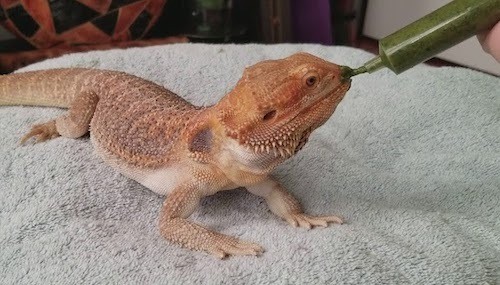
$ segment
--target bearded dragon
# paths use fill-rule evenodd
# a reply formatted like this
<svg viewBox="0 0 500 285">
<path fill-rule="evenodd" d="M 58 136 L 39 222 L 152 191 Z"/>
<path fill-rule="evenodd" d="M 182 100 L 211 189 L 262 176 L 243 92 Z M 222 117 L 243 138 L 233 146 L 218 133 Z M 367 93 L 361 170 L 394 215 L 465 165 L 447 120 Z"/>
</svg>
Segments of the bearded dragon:
<svg viewBox="0 0 500 285">
<path fill-rule="evenodd" d="M 105 162 L 121 173 L 159 194 L 167 195 L 159 215 L 159 231 L 166 240 L 189 249 L 207 252 L 221 258 L 231 255 L 260 255 L 264 250 L 260 245 L 213 231 L 188 219 L 203 197 L 221 191 L 244 187 L 250 192 L 265 199 L 271 211 L 292 225 L 307 228 L 315 226 L 326 227 L 330 222 L 342 224 L 342 219 L 334 215 L 314 216 L 304 213 L 299 202 L 270 176 L 273 169 L 299 151 L 306 143 L 312 131 L 328 120 L 350 87 L 350 80 L 342 79 L 340 66 L 306 53 L 298 53 L 283 59 L 262 61 L 246 68 L 237 85 L 215 105 L 207 107 L 194 106 L 172 92 L 152 82 L 122 72 L 79 68 L 58 69 L 11 74 L 0 77 L 0 105 L 30 105 L 68 108 L 66 113 L 48 122 L 36 125 L 20 140 L 23 144 L 31 138 L 38 142 L 59 137 L 78 138 L 90 131 L 90 138 L 96 152 Z"/>
</svg>

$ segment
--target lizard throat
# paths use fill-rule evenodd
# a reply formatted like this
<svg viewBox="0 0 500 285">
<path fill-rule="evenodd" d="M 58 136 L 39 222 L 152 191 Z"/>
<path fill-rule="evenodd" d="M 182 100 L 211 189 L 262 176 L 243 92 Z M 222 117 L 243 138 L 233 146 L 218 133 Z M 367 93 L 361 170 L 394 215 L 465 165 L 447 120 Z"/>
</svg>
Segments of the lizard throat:
<svg viewBox="0 0 500 285">
<path fill-rule="evenodd" d="M 275 140 L 260 144 L 253 144 L 251 143 L 246 146 L 247 151 L 252 152 L 254 155 L 268 158 L 261 161 L 274 162 L 280 162 L 289 158 L 294 155 L 303 148 L 308 141 L 309 137 L 314 128 L 310 127 L 300 133 L 292 134 L 283 134 L 280 140 Z"/>
<path fill-rule="evenodd" d="M 308 141 L 309 137 L 313 130 L 312 128 L 308 128 L 302 135 L 297 146 L 294 151 L 294 154 L 301 150 L 305 145 Z"/>
</svg>

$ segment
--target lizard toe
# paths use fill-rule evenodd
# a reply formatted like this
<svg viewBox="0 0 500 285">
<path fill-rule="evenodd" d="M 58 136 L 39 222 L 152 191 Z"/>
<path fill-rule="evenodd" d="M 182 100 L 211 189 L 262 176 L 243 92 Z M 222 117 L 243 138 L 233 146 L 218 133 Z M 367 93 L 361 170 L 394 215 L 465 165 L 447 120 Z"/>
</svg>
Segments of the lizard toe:
<svg viewBox="0 0 500 285">
<path fill-rule="evenodd" d="M 315 227 L 327 227 L 329 223 L 335 223 L 342 224 L 343 220 L 339 217 L 335 216 L 321 216 L 317 217 L 309 215 L 302 213 L 297 213 L 292 215 L 286 219 L 289 223 L 296 227 L 297 225 L 303 228 L 310 229 L 314 226 Z"/>
<path fill-rule="evenodd" d="M 41 124 L 34 125 L 31 129 L 26 135 L 21 138 L 21 144 L 25 144 L 26 142 L 32 138 L 35 138 L 36 143 L 37 143 L 52 139 L 59 136 L 59 134 L 56 129 L 55 120 L 54 120 Z"/>
<path fill-rule="evenodd" d="M 254 243 L 241 240 L 237 238 L 220 234 L 215 242 L 215 246 L 208 250 L 212 254 L 216 256 L 221 259 L 223 259 L 229 256 L 244 255 L 250 255 L 257 256 L 262 254 L 265 250 L 259 245 Z"/>
</svg>

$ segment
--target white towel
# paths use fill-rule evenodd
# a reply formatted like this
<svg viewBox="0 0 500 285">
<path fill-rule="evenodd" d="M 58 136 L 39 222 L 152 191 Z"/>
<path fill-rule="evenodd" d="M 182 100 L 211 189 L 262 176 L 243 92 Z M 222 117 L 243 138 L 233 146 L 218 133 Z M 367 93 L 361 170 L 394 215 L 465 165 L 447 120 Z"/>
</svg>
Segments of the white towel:
<svg viewBox="0 0 500 285">
<path fill-rule="evenodd" d="M 34 107 L 0 107 L 0 284 L 392 284 L 500 284 L 500 78 L 463 68 L 419 66 L 397 76 L 386 70 L 353 78 L 352 88 L 329 121 L 312 134 L 309 144 L 295 157 L 278 168 L 275 173 L 283 185 L 299 198 L 308 214 L 340 214 L 348 224 L 311 230 L 293 228 L 273 215 L 262 199 L 241 190 L 217 194 L 204 200 L 191 218 L 215 230 L 261 244 L 267 250 L 262 257 L 234 257 L 222 262 L 209 255 L 180 248 L 164 241 L 157 230 L 157 218 L 163 199 L 137 183 L 116 173 L 94 154 L 88 136 L 77 140 L 60 138 L 43 143 L 20 147 L 18 141 L 34 123 L 44 122 L 62 113 L 61 109 Z M 368 53 L 352 48 L 314 45 L 221 45 L 180 44 L 69 55 L 28 66 L 24 70 L 64 67 L 90 67 L 125 71 L 157 82 L 198 105 L 213 104 L 233 87 L 245 67 L 264 59 L 281 58 L 299 51 L 305 51 L 336 63 L 357 67 L 372 57 Z"/>
</svg>

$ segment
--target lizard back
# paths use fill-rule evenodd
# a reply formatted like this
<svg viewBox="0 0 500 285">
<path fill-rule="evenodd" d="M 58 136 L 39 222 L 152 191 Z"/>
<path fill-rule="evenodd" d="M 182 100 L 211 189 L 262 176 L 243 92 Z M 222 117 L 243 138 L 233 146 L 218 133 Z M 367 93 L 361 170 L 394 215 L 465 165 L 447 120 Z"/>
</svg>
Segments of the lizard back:
<svg viewBox="0 0 500 285">
<path fill-rule="evenodd" d="M 179 136 L 192 119 L 196 117 L 200 110 L 174 93 L 152 82 L 126 73 L 114 71 L 79 68 L 58 69 L 26 72 L 0 76 L 0 105 L 24 105 L 80 108 L 71 105 L 76 96 L 85 93 L 93 93 L 99 98 L 90 125 L 90 131 L 93 142 L 98 144 L 109 155 L 129 164 L 152 167 L 162 165 L 176 158 L 170 153 L 179 141 Z"/>
<path fill-rule="evenodd" d="M 182 142 L 181 135 L 191 121 L 195 119 L 201 110 L 170 91 L 156 84 L 134 76 L 124 74 L 118 78 L 121 83 L 111 88 L 107 88 L 106 95 L 98 102 L 91 124 L 91 133 L 95 141 L 100 144 L 104 149 L 130 164 L 143 167 L 154 168 L 158 166 L 164 166 L 176 160 L 177 156 L 173 150 Z"/>
</svg>

